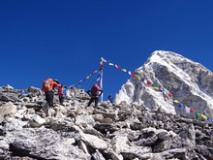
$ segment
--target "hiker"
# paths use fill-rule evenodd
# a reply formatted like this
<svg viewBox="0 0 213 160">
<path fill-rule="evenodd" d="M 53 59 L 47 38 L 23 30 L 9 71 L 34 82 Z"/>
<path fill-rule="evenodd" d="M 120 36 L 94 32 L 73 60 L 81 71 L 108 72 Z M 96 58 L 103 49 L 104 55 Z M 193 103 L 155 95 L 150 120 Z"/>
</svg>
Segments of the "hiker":
<svg viewBox="0 0 213 160">
<path fill-rule="evenodd" d="M 76 94 L 76 90 L 74 86 L 71 86 L 69 89 L 69 93 L 73 98 Z"/>
<path fill-rule="evenodd" d="M 98 102 L 99 98 L 98 100 L 99 97 L 103 92 L 99 87 L 97 84 L 94 84 L 91 89 L 87 91 L 87 92 L 91 98 L 90 99 L 87 106 L 88 108 L 94 100 L 95 102 L 95 110 L 96 110 L 98 106 Z"/>
<path fill-rule="evenodd" d="M 44 81 L 42 85 L 42 89 L 45 93 L 45 97 L 47 102 L 49 106 L 47 107 L 53 107 L 54 92 L 56 87 L 59 87 L 60 85 L 59 81 L 56 79 L 48 78 L 48 79 Z"/>
<path fill-rule="evenodd" d="M 60 105 L 63 105 L 64 100 L 67 95 L 67 87 L 62 84 L 60 84 L 62 85 L 58 87 L 58 93 Z"/>
<path fill-rule="evenodd" d="M 113 102 L 113 97 L 111 93 L 108 97 L 108 99 L 112 104 Z"/>
</svg>

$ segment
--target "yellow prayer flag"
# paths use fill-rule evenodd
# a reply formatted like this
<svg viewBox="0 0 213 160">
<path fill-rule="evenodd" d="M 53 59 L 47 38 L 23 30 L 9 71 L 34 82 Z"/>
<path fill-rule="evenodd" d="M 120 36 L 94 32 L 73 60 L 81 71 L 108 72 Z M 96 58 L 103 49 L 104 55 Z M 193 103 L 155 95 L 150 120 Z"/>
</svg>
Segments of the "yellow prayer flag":
<svg viewBox="0 0 213 160">
<path fill-rule="evenodd" d="M 137 75 L 136 77 L 139 81 L 141 78 L 141 77 Z"/>
<path fill-rule="evenodd" d="M 179 101 L 177 100 L 172 101 L 175 103 L 179 103 Z"/>
<path fill-rule="evenodd" d="M 88 80 L 90 77 L 91 76 L 87 76 L 86 79 Z"/>
<path fill-rule="evenodd" d="M 123 73 L 124 72 L 128 71 L 126 69 L 122 69 Z"/>
<path fill-rule="evenodd" d="M 158 87 L 154 87 L 154 88 L 157 92 L 159 89 Z"/>
<path fill-rule="evenodd" d="M 202 114 L 200 116 L 205 119 L 207 119 L 206 115 Z"/>
</svg>

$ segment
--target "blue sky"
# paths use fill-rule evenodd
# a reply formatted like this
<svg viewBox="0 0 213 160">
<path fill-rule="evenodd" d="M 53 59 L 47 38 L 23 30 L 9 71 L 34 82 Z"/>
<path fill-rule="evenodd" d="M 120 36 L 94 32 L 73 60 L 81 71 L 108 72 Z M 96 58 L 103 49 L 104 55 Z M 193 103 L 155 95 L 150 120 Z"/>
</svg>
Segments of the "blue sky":
<svg viewBox="0 0 213 160">
<path fill-rule="evenodd" d="M 42 81 L 49 77 L 57 78 L 62 83 L 68 86 L 77 83 L 91 73 L 99 68 L 99 61 L 101 57 L 130 71 L 133 71 L 144 64 L 153 51 L 158 50 L 164 50 L 176 52 L 192 60 L 200 63 L 212 71 L 213 51 L 213 45 L 212 41 L 213 37 L 213 11 L 213 0 L 140 0 L 64 0 L 60 1 L 52 0 L 11 0 L 9 1 L 0 1 L 0 56 L 1 54 L 0 73 L 1 77 L 0 84 L 2 86 L 9 84 L 17 89 L 24 89 L 30 86 L 41 87 Z M 130 77 L 127 73 L 122 72 L 108 65 L 104 65 L 104 72 L 103 88 L 105 99 L 111 92 L 113 96 Z M 90 79 L 82 82 L 81 88 L 88 90 L 92 84 L 96 82 L 97 76 L 93 75 Z"/>
</svg>

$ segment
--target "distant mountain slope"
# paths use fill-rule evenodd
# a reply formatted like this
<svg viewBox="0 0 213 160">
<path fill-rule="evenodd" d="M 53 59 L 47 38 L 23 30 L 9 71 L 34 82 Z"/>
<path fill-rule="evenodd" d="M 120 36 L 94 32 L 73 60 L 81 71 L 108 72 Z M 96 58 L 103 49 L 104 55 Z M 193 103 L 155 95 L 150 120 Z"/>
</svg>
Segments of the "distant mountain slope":
<svg viewBox="0 0 213 160">
<path fill-rule="evenodd" d="M 168 51 L 154 51 L 145 63 L 144 65 L 135 70 L 135 73 L 144 79 L 149 81 L 157 87 L 163 89 L 164 93 L 159 91 L 154 90 L 153 87 L 147 86 L 145 83 L 134 78 L 129 79 L 123 86 L 115 98 L 115 102 L 118 104 L 124 101 L 129 104 L 133 103 L 137 105 L 142 105 L 147 108 L 156 110 L 160 107 L 162 109 L 166 112 L 171 113 L 185 114 L 184 109 L 185 106 L 193 109 L 208 116 L 213 117 L 213 75 L 211 71 L 206 68 L 201 64 L 195 62 L 176 53 Z M 183 104 L 184 107 L 178 107 L 178 106 L 174 104 L 174 98 Z M 171 93 L 173 96 L 173 98 L 169 98 L 165 93 Z"/>
</svg>

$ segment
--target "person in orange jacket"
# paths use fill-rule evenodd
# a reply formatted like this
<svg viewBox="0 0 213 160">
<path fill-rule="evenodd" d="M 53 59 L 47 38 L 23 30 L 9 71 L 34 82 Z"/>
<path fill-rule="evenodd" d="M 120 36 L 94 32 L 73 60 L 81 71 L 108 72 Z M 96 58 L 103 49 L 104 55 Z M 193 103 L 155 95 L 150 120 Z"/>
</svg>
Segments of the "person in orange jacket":
<svg viewBox="0 0 213 160">
<path fill-rule="evenodd" d="M 49 106 L 49 107 L 53 107 L 54 92 L 55 88 L 61 86 L 58 80 L 56 79 L 48 78 L 48 79 L 44 81 L 42 85 L 42 89 L 45 93 L 45 97 L 47 102 Z"/>
</svg>

